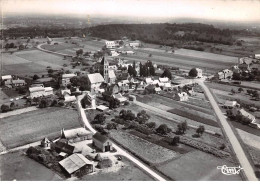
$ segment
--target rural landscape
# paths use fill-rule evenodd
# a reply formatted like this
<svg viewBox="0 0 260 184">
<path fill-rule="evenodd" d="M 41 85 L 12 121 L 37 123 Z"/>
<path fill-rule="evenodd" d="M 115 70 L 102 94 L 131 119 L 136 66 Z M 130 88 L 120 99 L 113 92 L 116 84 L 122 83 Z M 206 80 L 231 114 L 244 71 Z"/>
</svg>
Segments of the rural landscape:
<svg viewBox="0 0 260 184">
<path fill-rule="evenodd" d="M 37 16 L 26 14 L 17 15 L 9 12 L 2 19 L 1 33 L 0 140 L 0 181 L 176 181 L 259 181 L 260 175 L 260 27 L 245 23 L 228 25 L 217 22 L 201 23 L 196 19 L 192 19 L 188 22 L 176 21 L 172 22 L 154 19 L 154 22 L 147 22 L 146 18 L 134 21 L 117 18 L 108 19 L 101 16 L 93 17 L 86 15 L 67 17 L 58 13 L 52 16 L 41 14 Z M 6 8 L 12 9 L 7 2 Z M 24 6 L 29 2 L 24 0 Z"/>
</svg>

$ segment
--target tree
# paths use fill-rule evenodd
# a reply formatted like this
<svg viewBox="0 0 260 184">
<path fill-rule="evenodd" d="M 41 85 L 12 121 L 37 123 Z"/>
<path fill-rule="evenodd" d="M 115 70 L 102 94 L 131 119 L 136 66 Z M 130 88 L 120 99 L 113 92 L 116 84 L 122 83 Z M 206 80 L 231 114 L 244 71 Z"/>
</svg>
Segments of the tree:
<svg viewBox="0 0 260 184">
<path fill-rule="evenodd" d="M 192 77 L 197 77 L 198 73 L 197 69 L 196 68 L 192 68 L 189 72 L 189 76 Z"/>
<path fill-rule="evenodd" d="M 15 103 L 13 102 L 11 102 L 10 106 L 10 110 L 13 110 L 15 106 Z"/>
<path fill-rule="evenodd" d="M 152 54 L 150 52 L 149 57 L 152 57 Z"/>
<path fill-rule="evenodd" d="M 130 76 L 134 76 L 134 78 L 137 74 L 136 70 L 135 69 L 135 68 L 130 65 L 128 67 L 128 72 Z"/>
<path fill-rule="evenodd" d="M 83 54 L 83 49 L 80 49 L 76 51 L 76 55 L 78 56 Z"/>
<path fill-rule="evenodd" d="M 165 69 L 162 75 L 161 74 L 162 79 L 164 77 L 170 78 L 168 79 L 172 80 L 172 75 L 169 69 Z"/>
<path fill-rule="evenodd" d="M 197 128 L 196 133 L 200 136 L 204 133 L 205 129 L 203 125 L 201 125 Z"/>
<path fill-rule="evenodd" d="M 243 88 L 240 87 L 239 86 L 238 91 L 240 94 L 243 90 L 244 92 Z"/>
<path fill-rule="evenodd" d="M 253 91 L 253 90 L 248 89 L 247 92 L 248 95 L 251 95 Z"/>
<path fill-rule="evenodd" d="M 170 127 L 169 129 L 168 126 L 165 124 L 161 124 L 156 130 L 156 132 L 161 134 L 164 135 L 165 135 L 171 131 Z"/>
<path fill-rule="evenodd" d="M 20 44 L 18 48 L 20 49 L 18 50 L 24 50 L 25 48 L 23 44 L 22 44 L 21 45 Z"/>
<path fill-rule="evenodd" d="M 237 72 L 234 72 L 232 78 L 234 80 L 241 80 L 241 74 Z"/>
<path fill-rule="evenodd" d="M 131 110 L 127 110 L 126 113 L 125 120 L 130 120 L 131 121 L 135 119 L 135 115 L 134 112 L 133 114 Z"/>
<path fill-rule="evenodd" d="M 97 114 L 94 119 L 95 122 L 99 124 L 104 124 L 104 123 L 106 119 L 106 118 L 104 114 Z"/>
<path fill-rule="evenodd" d="M 47 104 L 47 100 L 44 98 L 40 100 L 39 105 L 40 108 L 46 108 L 48 103 Z"/>
<path fill-rule="evenodd" d="M 53 69 L 49 68 L 51 69 L 48 69 L 48 74 L 52 74 L 54 72 Z"/>
<path fill-rule="evenodd" d="M 35 80 L 39 79 L 39 76 L 35 74 L 33 77 L 33 80 Z"/>
<path fill-rule="evenodd" d="M 106 127 L 108 130 L 115 129 L 117 130 L 117 124 L 115 123 L 108 123 Z"/>
<path fill-rule="evenodd" d="M 236 93 L 234 89 L 232 87 L 231 92 L 233 94 L 235 94 Z"/>
<path fill-rule="evenodd" d="M 8 105 L 3 104 L 1 107 L 1 110 L 4 114 L 4 112 L 8 112 L 10 109 Z"/>
<path fill-rule="evenodd" d="M 176 146 L 177 146 L 180 141 L 180 137 L 178 136 L 174 136 L 172 140 L 171 145 Z"/>
<path fill-rule="evenodd" d="M 177 128 L 178 126 L 178 131 L 177 132 L 181 134 L 184 134 L 186 131 L 188 127 L 187 124 L 186 120 L 185 122 L 184 122 L 180 124 L 178 124 Z"/>
<path fill-rule="evenodd" d="M 146 124 L 149 128 L 154 129 L 156 127 L 156 123 L 154 122 L 150 122 Z"/>
<path fill-rule="evenodd" d="M 137 122 L 141 123 L 139 124 L 144 124 L 145 123 L 149 120 L 150 116 L 147 114 L 145 110 L 142 110 L 142 111 L 138 113 L 136 118 Z"/>
<path fill-rule="evenodd" d="M 109 100 L 109 108 L 112 109 L 119 107 L 120 103 L 120 101 L 118 99 L 112 98 Z"/>
</svg>

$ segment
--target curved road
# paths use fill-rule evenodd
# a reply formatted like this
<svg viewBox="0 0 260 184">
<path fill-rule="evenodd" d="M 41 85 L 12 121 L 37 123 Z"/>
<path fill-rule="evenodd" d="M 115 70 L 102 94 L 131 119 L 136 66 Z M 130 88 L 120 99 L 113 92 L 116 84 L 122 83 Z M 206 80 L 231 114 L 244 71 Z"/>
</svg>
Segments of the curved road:
<svg viewBox="0 0 260 184">
<path fill-rule="evenodd" d="M 255 175 L 254 170 L 249 161 L 240 143 L 232 129 L 219 107 L 213 96 L 208 88 L 204 83 L 202 80 L 197 80 L 198 84 L 203 88 L 218 118 L 228 139 L 237 157 L 240 164 L 243 169 L 243 171 L 245 174 L 248 180 L 253 181 L 258 181 L 258 180 Z"/>
<path fill-rule="evenodd" d="M 152 176 L 156 179 L 160 181 L 166 181 L 166 179 L 165 179 L 156 173 L 147 166 L 128 153 L 123 149 L 114 143 L 113 142 L 113 146 L 117 151 L 117 152 L 123 156 L 124 156 L 133 162 L 137 165 L 142 169 Z M 77 101 L 77 105 L 78 111 L 82 121 L 85 125 L 92 133 L 96 133 L 97 131 L 92 127 L 87 118 L 84 109 L 82 107 L 80 102 L 84 95 L 80 95 L 82 96 L 78 96 Z"/>
</svg>

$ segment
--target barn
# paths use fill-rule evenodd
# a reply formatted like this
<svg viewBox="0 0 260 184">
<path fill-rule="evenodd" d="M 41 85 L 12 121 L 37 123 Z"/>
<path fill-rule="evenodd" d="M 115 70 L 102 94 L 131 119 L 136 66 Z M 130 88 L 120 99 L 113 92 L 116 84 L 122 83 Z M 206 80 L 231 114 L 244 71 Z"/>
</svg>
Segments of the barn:
<svg viewBox="0 0 260 184">
<path fill-rule="evenodd" d="M 93 146 L 94 146 L 99 150 L 103 152 L 111 151 L 112 149 L 112 144 L 110 140 L 105 136 L 101 135 L 103 134 L 97 133 L 93 135 Z"/>
</svg>

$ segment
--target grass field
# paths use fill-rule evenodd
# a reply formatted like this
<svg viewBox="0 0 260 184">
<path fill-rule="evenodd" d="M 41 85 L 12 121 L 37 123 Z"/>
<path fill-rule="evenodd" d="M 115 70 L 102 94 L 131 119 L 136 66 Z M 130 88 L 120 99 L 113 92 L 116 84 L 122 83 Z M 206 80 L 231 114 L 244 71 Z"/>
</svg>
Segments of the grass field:
<svg viewBox="0 0 260 184">
<path fill-rule="evenodd" d="M 177 159 L 173 160 L 158 167 L 156 168 L 159 170 L 169 177 L 175 180 L 186 181 L 201 181 L 199 180 L 206 181 L 241 181 L 241 179 L 239 175 L 233 175 L 227 176 L 221 173 L 221 172 L 218 168 L 217 170 L 217 166 L 227 165 L 229 167 L 234 166 L 233 164 L 228 162 L 228 161 L 217 158 L 209 154 L 199 151 L 193 151 L 195 152 L 190 152 L 184 155 Z"/>
<path fill-rule="evenodd" d="M 1 119 L 0 130 L 0 138 L 2 143 L 8 148 L 13 148 L 18 146 L 27 144 L 33 142 L 38 141 L 45 137 L 54 138 L 59 136 L 62 128 L 69 129 L 81 126 L 80 125 L 77 112 L 74 110 L 52 107 L 53 108 L 40 109 L 35 111 L 29 112 L 22 114 Z"/>
<path fill-rule="evenodd" d="M 138 167 L 133 163 L 126 158 L 124 157 L 122 157 L 122 161 L 123 161 L 125 165 L 122 168 L 115 172 L 107 172 L 109 173 L 101 172 L 96 174 L 90 175 L 86 175 L 84 176 L 79 180 L 84 181 L 153 181 L 154 179 L 150 176 L 145 173 Z"/>
<path fill-rule="evenodd" d="M 54 181 L 61 180 L 61 178 L 56 174 L 52 171 L 48 169 L 44 166 L 27 157 L 24 153 L 23 151 L 16 151 L 16 152 L 4 154 L 5 155 L 0 155 L 0 180 L 3 181 L 14 181 L 12 180 L 21 181 Z"/>
</svg>

